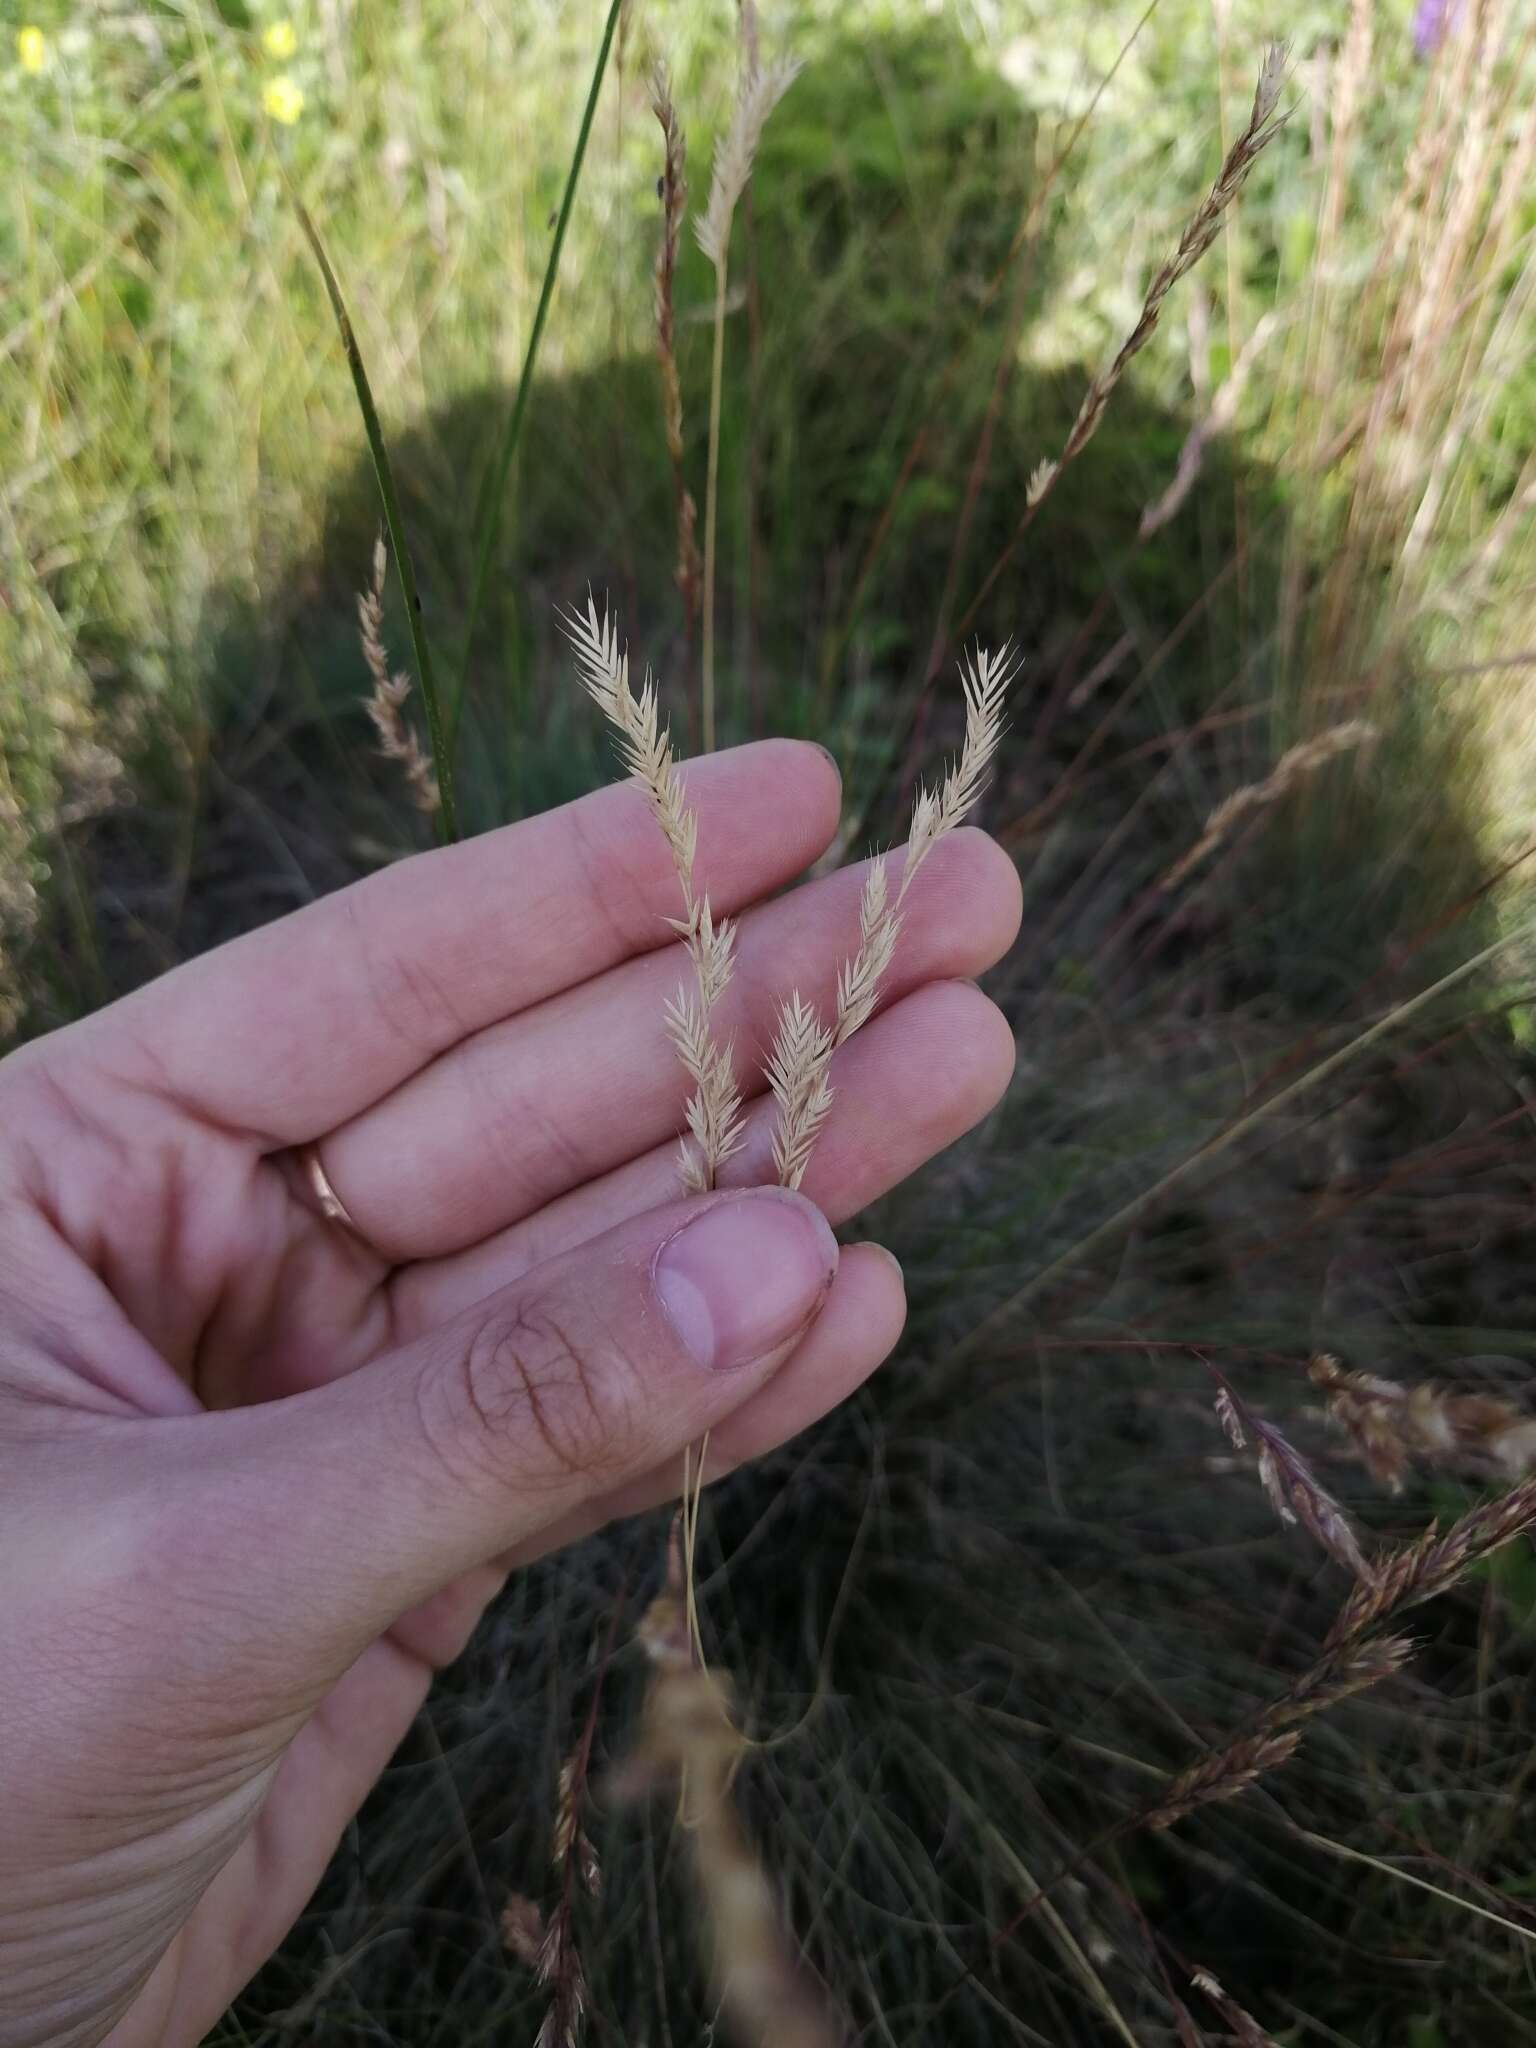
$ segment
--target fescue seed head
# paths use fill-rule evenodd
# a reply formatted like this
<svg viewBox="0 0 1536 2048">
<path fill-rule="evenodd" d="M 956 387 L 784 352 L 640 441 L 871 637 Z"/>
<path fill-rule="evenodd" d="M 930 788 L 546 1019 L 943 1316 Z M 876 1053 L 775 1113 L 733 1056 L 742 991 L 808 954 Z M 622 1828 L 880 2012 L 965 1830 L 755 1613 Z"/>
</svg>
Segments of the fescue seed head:
<svg viewBox="0 0 1536 2048">
<path fill-rule="evenodd" d="M 619 646 L 615 622 L 606 611 L 600 616 L 590 591 L 585 614 L 562 614 L 562 624 L 575 653 L 579 679 L 613 726 L 622 760 L 642 788 L 669 847 L 683 898 L 683 916 L 669 921 L 689 952 L 697 988 L 696 1000 L 683 993 L 665 1009 L 667 1031 L 694 1086 L 685 1115 L 696 1150 L 683 1146 L 681 1173 L 686 1192 L 703 1192 L 715 1186 L 718 1169 L 743 1143 L 740 1094 L 735 1082 L 731 1048 L 713 1043 L 712 1013 L 728 985 L 733 965 L 734 928 L 728 921 L 715 924 L 707 897 L 694 895 L 694 871 L 697 849 L 697 815 L 687 803 L 667 729 L 660 722 L 657 688 L 648 672 L 638 697 L 631 688 L 627 655 Z"/>
<path fill-rule="evenodd" d="M 728 129 L 715 148 L 709 199 L 704 216 L 694 225 L 698 245 L 717 272 L 724 270 L 734 212 L 750 177 L 753 161 L 767 120 L 802 68 L 797 59 L 780 59 L 765 67 L 754 65 L 744 70 Z"/>
<path fill-rule="evenodd" d="M 387 568 L 387 552 L 382 534 L 375 543 L 369 588 L 357 595 L 360 644 L 373 686 L 364 706 L 376 732 L 379 755 L 400 764 L 415 808 L 429 817 L 439 810 L 441 799 L 431 757 L 405 719 L 404 708 L 411 692 L 411 680 L 404 671 L 391 671 L 383 639 L 383 591 Z"/>
<path fill-rule="evenodd" d="M 1003 732 L 1003 702 L 1020 662 L 1009 642 L 994 654 L 980 647 L 960 662 L 967 718 L 960 756 L 937 790 L 918 789 L 899 884 L 892 900 L 883 859 L 873 864 L 860 901 L 860 948 L 839 970 L 835 1024 L 825 1029 L 797 992 L 781 1009 L 768 1079 L 779 1109 L 773 1151 L 781 1185 L 799 1187 L 832 1098 L 827 1072 L 834 1051 L 862 1027 L 873 1013 L 899 937 L 904 899 L 917 873 L 939 841 L 962 823 L 982 793 Z"/>
</svg>

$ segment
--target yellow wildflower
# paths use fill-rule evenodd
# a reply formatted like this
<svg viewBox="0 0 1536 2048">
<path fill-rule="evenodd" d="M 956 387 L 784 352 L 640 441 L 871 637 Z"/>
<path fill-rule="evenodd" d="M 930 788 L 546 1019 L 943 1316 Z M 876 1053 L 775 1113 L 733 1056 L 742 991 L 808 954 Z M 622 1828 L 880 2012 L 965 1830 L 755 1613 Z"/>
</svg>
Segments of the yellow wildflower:
<svg viewBox="0 0 1536 2048">
<path fill-rule="evenodd" d="M 293 125 L 299 118 L 304 105 L 304 93 L 290 76 L 283 74 L 268 80 L 263 92 L 263 105 L 270 118 L 284 125 Z"/>
<path fill-rule="evenodd" d="M 262 33 L 262 44 L 268 56 L 277 61 L 286 61 L 294 55 L 297 45 L 297 37 L 293 22 L 285 18 L 270 23 Z"/>
<path fill-rule="evenodd" d="M 49 57 L 47 40 L 41 29 L 28 23 L 19 30 L 16 37 L 17 57 L 22 70 L 31 75 L 38 75 L 46 68 Z"/>
</svg>

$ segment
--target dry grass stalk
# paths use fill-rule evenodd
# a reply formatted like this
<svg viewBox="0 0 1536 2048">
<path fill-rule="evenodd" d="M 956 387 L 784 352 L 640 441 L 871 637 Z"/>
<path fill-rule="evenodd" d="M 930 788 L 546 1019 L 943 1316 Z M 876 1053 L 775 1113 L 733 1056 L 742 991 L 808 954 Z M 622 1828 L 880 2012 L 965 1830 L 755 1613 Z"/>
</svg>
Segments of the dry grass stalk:
<svg viewBox="0 0 1536 2048">
<path fill-rule="evenodd" d="M 687 949 L 694 972 L 694 990 L 680 989 L 665 1011 L 668 1033 L 693 1086 L 685 1115 L 693 1143 L 681 1145 L 680 1174 L 687 1193 L 705 1192 L 716 1185 L 718 1170 L 744 1142 L 740 1094 L 735 1081 L 732 1044 L 716 1042 L 712 1017 L 732 974 L 735 930 L 729 922 L 715 923 L 707 897 L 694 892 L 697 817 L 687 805 L 668 730 L 660 722 L 656 685 L 648 671 L 637 698 L 630 685 L 627 654 L 619 648 L 615 623 L 606 612 L 600 617 L 590 593 L 585 616 L 570 612 L 561 620 L 575 653 L 579 677 L 614 729 L 623 762 L 645 793 L 671 853 L 683 900 L 683 916 L 669 921 Z"/>
<path fill-rule="evenodd" d="M 561 1766 L 551 1860 L 556 1880 L 556 1902 L 547 1922 L 536 1902 L 522 1894 L 511 1894 L 501 1916 L 500 1929 L 505 1946 L 550 1992 L 549 2002 L 534 2048 L 576 2048 L 581 2038 L 588 2004 L 588 1987 L 574 1933 L 574 1904 L 578 1883 L 594 1899 L 601 1891 L 601 1871 L 595 1851 L 580 1822 L 590 1744 L 590 1730 Z"/>
<path fill-rule="evenodd" d="M 1215 1402 L 1218 1417 L 1235 1450 L 1244 1450 L 1251 1438 L 1257 1448 L 1259 1475 L 1266 1495 L 1283 1523 L 1302 1525 L 1335 1560 L 1358 1579 L 1369 1580 L 1373 1574 L 1346 1511 L 1320 1483 L 1306 1461 L 1275 1426 L 1250 1412 L 1223 1379 Z"/>
<path fill-rule="evenodd" d="M 755 1851 L 732 1795 L 733 1780 L 748 1744 L 736 1724 L 728 1682 L 701 1666 L 695 1655 L 678 1553 L 673 1549 L 666 1586 L 644 1616 L 637 1634 L 652 1669 L 637 1747 L 619 1774 L 616 1789 L 622 1797 L 636 1798 L 670 1785 L 680 1788 L 680 1816 L 690 1846 L 711 1978 L 725 2026 L 747 2048 L 834 2048 L 841 2035 L 787 1936 L 773 1886 Z"/>
<path fill-rule="evenodd" d="M 718 492 L 718 470 L 729 243 L 735 210 L 747 185 L 765 123 L 802 68 L 797 60 L 783 59 L 763 68 L 758 56 L 754 15 L 743 20 L 741 77 L 729 127 L 715 148 L 709 199 L 703 217 L 695 223 L 696 240 L 715 271 L 711 391 L 707 466 L 703 579 L 703 639 L 702 714 L 704 751 L 712 751 L 715 743 L 715 574 Z"/>
<path fill-rule="evenodd" d="M 1319 1354 L 1309 1362 L 1309 1376 L 1324 1394 L 1328 1420 L 1348 1435 L 1368 1471 L 1394 1494 L 1400 1494 L 1412 1463 L 1448 1465 L 1514 1480 L 1524 1476 L 1536 1461 L 1536 1421 L 1506 1401 L 1491 1396 L 1450 1394 L 1429 1381 L 1410 1387 L 1369 1374 L 1350 1370 L 1329 1354 Z"/>
<path fill-rule="evenodd" d="M 960 664 L 966 707 L 965 733 L 959 758 L 938 788 L 918 790 L 898 888 L 892 900 L 884 860 L 872 864 L 861 901 L 859 950 L 840 970 L 835 1022 L 824 1026 L 796 990 L 782 1005 L 768 1078 L 778 1107 L 773 1153 L 781 1186 L 798 1188 L 833 1098 L 827 1075 L 833 1055 L 872 1015 L 899 937 L 903 905 L 914 879 L 935 846 L 964 821 L 982 792 L 1003 731 L 1003 704 L 1020 662 L 1010 642 L 993 654 L 980 647 Z"/>
<path fill-rule="evenodd" d="M 411 678 L 403 671 L 392 671 L 382 637 L 383 593 L 387 564 L 387 549 L 381 534 L 375 544 L 369 589 L 357 595 L 360 643 L 373 686 L 365 706 L 377 736 L 380 755 L 401 765 L 414 807 L 428 817 L 440 808 L 440 794 L 430 755 L 404 717 L 404 707 L 411 690 Z"/>
<path fill-rule="evenodd" d="M 1245 818 L 1282 800 L 1327 762 L 1379 739 L 1378 728 L 1365 720 L 1346 721 L 1288 749 L 1267 778 L 1234 791 L 1209 815 L 1201 838 L 1170 868 L 1160 885 L 1164 890 L 1174 889 L 1226 841 Z"/>
<path fill-rule="evenodd" d="M 1008 567 L 1040 507 L 1055 486 L 1063 469 L 1082 451 L 1097 430 L 1111 396 L 1133 358 L 1146 346 L 1158 326 L 1163 304 L 1175 285 L 1199 262 L 1219 233 L 1224 216 L 1240 193 L 1258 157 L 1278 133 L 1285 118 L 1275 113 L 1288 55 L 1288 45 L 1277 41 L 1268 47 L 1262 63 L 1249 123 L 1227 152 L 1211 190 L 1185 228 L 1178 245 L 1149 285 L 1138 320 L 1108 367 L 1093 378 L 1058 457 L 1040 460 L 1028 479 L 1023 512 L 1008 543 L 987 574 L 958 624 L 962 635 L 976 619 L 993 588 Z"/>
<path fill-rule="evenodd" d="M 1433 1525 L 1417 1541 L 1379 1559 L 1358 1579 L 1335 1619 L 1316 1662 L 1240 1736 L 1172 1781 L 1140 1824 L 1156 1828 L 1167 1826 L 1201 1805 L 1236 1795 L 1295 1751 L 1302 1723 L 1398 1673 L 1414 1649 L 1407 1638 L 1382 1632 L 1405 1611 L 1451 1589 L 1476 1564 L 1536 1525 L 1536 1481 L 1533 1477 L 1461 1517 L 1443 1536 Z"/>
<path fill-rule="evenodd" d="M 1138 320 L 1107 367 L 1092 379 L 1058 458 L 1039 466 L 1031 479 L 1025 502 L 1032 512 L 1052 488 L 1061 470 L 1081 452 L 1098 428 L 1110 397 L 1134 357 L 1148 344 L 1158 324 L 1164 302 L 1176 284 L 1200 261 L 1218 235 L 1224 216 L 1239 195 L 1257 159 L 1284 122 L 1275 113 L 1288 54 L 1286 44 L 1274 43 L 1267 49 L 1260 72 L 1249 122 L 1227 153 L 1210 191 L 1187 225 L 1176 248 L 1159 269 L 1148 288 Z"/>
<path fill-rule="evenodd" d="M 1316 1662 L 1221 1750 L 1211 1754 L 1170 1781 L 1154 1805 L 1119 1833 L 1141 1825 L 1161 1829 L 1214 1802 L 1235 1796 L 1296 1752 L 1305 1722 L 1398 1673 L 1414 1651 L 1404 1636 L 1383 1633 L 1404 1611 L 1451 1589 L 1473 1566 L 1536 1525 L 1536 1478 L 1528 1478 L 1505 1494 L 1468 1512 L 1443 1535 L 1433 1525 L 1415 1542 L 1379 1558 L 1357 1580 L 1334 1621 Z M 1224 1386 L 1221 1404 L 1230 1431 L 1253 1425 Z"/>
<path fill-rule="evenodd" d="M 664 432 L 673 474 L 677 512 L 678 550 L 675 579 L 683 601 L 690 645 L 698 607 L 702 567 L 695 535 L 697 514 L 695 501 L 685 482 L 681 389 L 675 349 L 675 272 L 688 191 L 685 172 L 686 143 L 671 95 L 671 80 L 666 64 L 658 62 L 651 84 L 651 105 L 664 135 L 664 167 L 661 185 L 663 230 L 652 277 L 657 351 L 662 381 Z"/>
</svg>

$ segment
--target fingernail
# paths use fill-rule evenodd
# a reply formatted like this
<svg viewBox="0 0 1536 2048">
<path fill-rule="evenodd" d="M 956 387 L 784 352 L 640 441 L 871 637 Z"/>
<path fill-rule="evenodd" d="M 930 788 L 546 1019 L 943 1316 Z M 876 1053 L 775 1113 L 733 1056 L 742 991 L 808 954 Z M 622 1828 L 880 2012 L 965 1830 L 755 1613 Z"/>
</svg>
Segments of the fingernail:
<svg viewBox="0 0 1536 2048">
<path fill-rule="evenodd" d="M 792 1338 L 818 1310 L 837 1267 L 837 1244 L 825 1219 L 811 1203 L 782 1189 L 753 1190 L 717 1203 L 666 1241 L 657 1255 L 652 1275 L 657 1298 L 688 1351 L 706 1368 L 728 1370 L 748 1364 Z"/>
<path fill-rule="evenodd" d="M 904 1284 L 904 1271 L 898 1258 L 889 1248 L 875 1241 L 862 1241 L 858 1248 L 866 1252 L 878 1254 L 886 1263 L 898 1280 Z"/>
</svg>

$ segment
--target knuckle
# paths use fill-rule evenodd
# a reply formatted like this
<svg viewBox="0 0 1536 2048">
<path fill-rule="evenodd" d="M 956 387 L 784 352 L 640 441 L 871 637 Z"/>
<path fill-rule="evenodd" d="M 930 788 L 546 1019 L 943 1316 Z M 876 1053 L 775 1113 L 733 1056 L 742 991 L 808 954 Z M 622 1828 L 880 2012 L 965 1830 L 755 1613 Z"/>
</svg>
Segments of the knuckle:
<svg viewBox="0 0 1536 2048">
<path fill-rule="evenodd" d="M 629 1412 L 623 1358 L 606 1346 L 601 1361 L 550 1304 L 524 1302 L 486 1317 L 463 1346 L 458 1358 L 456 1400 L 460 1427 L 451 1434 L 460 1447 L 453 1457 L 495 1484 L 565 1484 L 600 1476 L 621 1459 Z"/>
<path fill-rule="evenodd" d="M 414 1054 L 429 1054 L 462 1037 L 468 1027 L 446 986 L 408 949 L 396 945 L 387 929 L 380 930 L 373 919 L 366 915 L 355 897 L 345 902 L 348 929 L 360 963 L 371 1006 L 395 1038 Z"/>
</svg>

